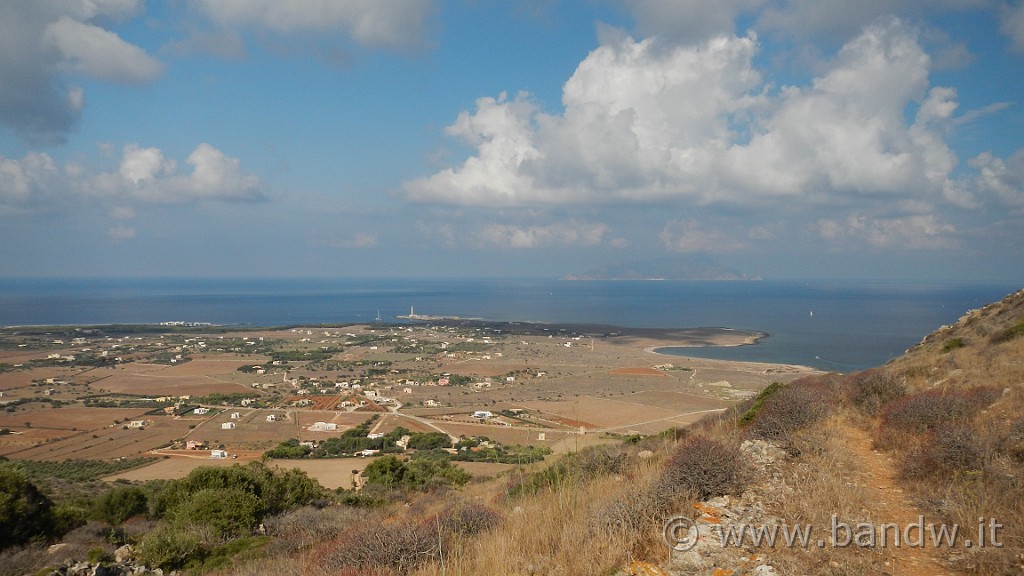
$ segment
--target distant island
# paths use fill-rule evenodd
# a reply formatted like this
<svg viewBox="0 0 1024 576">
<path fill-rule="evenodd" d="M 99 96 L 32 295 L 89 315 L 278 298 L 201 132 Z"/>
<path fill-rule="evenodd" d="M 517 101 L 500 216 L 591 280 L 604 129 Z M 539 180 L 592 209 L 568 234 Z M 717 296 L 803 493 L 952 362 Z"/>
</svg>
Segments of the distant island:
<svg viewBox="0 0 1024 576">
<path fill-rule="evenodd" d="M 571 274 L 562 278 L 566 280 L 720 280 L 724 281 L 747 280 L 761 280 L 761 276 L 750 276 L 741 272 L 723 267 L 712 259 L 705 256 L 694 256 L 683 258 L 665 258 L 643 261 L 628 261 L 609 264 L 580 274 Z"/>
</svg>

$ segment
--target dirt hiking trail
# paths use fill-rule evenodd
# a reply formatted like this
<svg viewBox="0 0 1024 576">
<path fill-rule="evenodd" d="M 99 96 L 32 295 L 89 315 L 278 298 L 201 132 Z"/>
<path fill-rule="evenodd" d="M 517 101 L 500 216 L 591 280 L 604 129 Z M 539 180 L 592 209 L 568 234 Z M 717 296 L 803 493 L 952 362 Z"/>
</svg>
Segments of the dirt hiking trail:
<svg viewBox="0 0 1024 576">
<path fill-rule="evenodd" d="M 849 423 L 843 423 L 840 428 L 850 450 L 857 460 L 860 477 L 859 482 L 871 495 L 872 505 L 868 512 L 875 525 L 892 523 L 901 527 L 918 522 L 923 512 L 912 503 L 898 483 L 896 465 L 890 456 L 873 448 L 873 441 L 869 433 Z M 929 537 L 921 535 L 925 540 L 924 547 L 891 547 L 887 549 L 890 563 L 888 573 L 894 576 L 951 576 L 952 572 L 942 561 L 939 552 Z M 929 519 L 926 514 L 926 526 Z"/>
</svg>

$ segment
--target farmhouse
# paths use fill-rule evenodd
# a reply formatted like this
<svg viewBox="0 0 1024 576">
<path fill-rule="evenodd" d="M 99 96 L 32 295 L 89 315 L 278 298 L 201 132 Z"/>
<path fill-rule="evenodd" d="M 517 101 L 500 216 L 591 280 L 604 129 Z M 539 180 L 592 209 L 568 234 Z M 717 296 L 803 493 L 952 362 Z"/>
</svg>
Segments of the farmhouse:
<svg viewBox="0 0 1024 576">
<path fill-rule="evenodd" d="M 129 422 L 128 427 L 131 428 L 142 428 L 148 423 L 144 420 L 134 420 Z"/>
<path fill-rule="evenodd" d="M 273 414 L 271 414 L 266 416 L 266 422 L 276 422 L 277 420 L 277 416 Z"/>
<path fill-rule="evenodd" d="M 240 419 L 240 413 L 238 412 L 233 412 L 230 416 L 230 417 L 232 420 L 236 420 Z"/>
<path fill-rule="evenodd" d="M 188 440 L 186 443 L 186 450 L 200 450 L 205 448 L 205 442 L 197 440 Z"/>
<path fill-rule="evenodd" d="M 493 413 L 489 411 L 475 411 L 472 415 L 473 418 L 484 419 L 488 419 L 494 417 Z"/>
<path fill-rule="evenodd" d="M 193 413 L 197 415 L 205 415 L 209 413 L 209 408 L 201 407 L 199 407 L 194 409 Z"/>
<path fill-rule="evenodd" d="M 231 430 L 236 428 L 236 426 L 235 422 L 226 422 L 221 424 L 221 429 L 224 430 Z"/>
<path fill-rule="evenodd" d="M 318 421 L 309 426 L 310 431 L 324 432 L 329 431 L 336 431 L 338 428 L 338 424 L 331 422 L 326 422 Z"/>
<path fill-rule="evenodd" d="M 223 459 L 227 458 L 227 452 L 224 450 L 213 449 L 215 450 L 211 450 L 211 454 L 210 459 Z"/>
</svg>

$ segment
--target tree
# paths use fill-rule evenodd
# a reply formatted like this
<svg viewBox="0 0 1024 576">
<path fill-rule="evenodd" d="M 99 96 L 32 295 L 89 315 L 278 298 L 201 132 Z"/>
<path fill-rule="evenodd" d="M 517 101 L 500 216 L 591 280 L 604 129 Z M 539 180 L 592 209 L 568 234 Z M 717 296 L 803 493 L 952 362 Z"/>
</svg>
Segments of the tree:
<svg viewBox="0 0 1024 576">
<path fill-rule="evenodd" d="M 134 516 L 146 513 L 148 509 L 148 499 L 146 493 L 140 488 L 131 486 L 115 488 L 105 493 L 96 502 L 94 508 L 96 516 L 112 524 L 119 524 Z"/>
<path fill-rule="evenodd" d="M 214 536 L 227 539 L 244 535 L 254 528 L 259 517 L 260 501 L 254 494 L 237 488 L 208 488 L 194 493 L 189 500 L 176 508 L 173 515 L 173 525 L 179 528 L 190 529 L 198 525 L 209 528 Z"/>
<path fill-rule="evenodd" d="M 429 450 L 441 448 L 447 448 L 451 447 L 451 440 L 447 434 L 439 432 L 432 432 L 428 433 L 422 433 L 411 435 L 408 445 L 409 448 L 420 450 Z"/>
<path fill-rule="evenodd" d="M 363 474 L 368 483 L 382 485 L 389 488 L 394 488 L 401 485 L 407 470 L 405 464 L 395 456 L 388 455 L 377 459 L 366 467 Z"/>
<path fill-rule="evenodd" d="M 34 539 L 44 539 L 50 536 L 55 528 L 52 511 L 52 502 L 31 482 L 26 478 L 23 472 L 13 467 L 4 465 L 0 467 L 0 547 L 21 544 Z"/>
</svg>

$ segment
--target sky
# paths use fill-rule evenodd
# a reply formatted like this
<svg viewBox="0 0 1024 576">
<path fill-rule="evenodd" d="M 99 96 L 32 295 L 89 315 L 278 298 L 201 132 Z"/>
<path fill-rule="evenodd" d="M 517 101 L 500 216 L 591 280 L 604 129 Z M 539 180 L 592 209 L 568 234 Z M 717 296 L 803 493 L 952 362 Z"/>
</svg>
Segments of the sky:
<svg viewBox="0 0 1024 576">
<path fill-rule="evenodd" d="M 1017 0 L 622 0 L 167 0 L 38 0 L 0 3 L 0 277 L 562 277 L 623 263 L 700 261 L 750 277 L 1024 283 L 1024 2 Z"/>
</svg>

